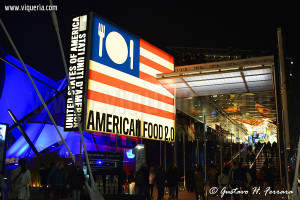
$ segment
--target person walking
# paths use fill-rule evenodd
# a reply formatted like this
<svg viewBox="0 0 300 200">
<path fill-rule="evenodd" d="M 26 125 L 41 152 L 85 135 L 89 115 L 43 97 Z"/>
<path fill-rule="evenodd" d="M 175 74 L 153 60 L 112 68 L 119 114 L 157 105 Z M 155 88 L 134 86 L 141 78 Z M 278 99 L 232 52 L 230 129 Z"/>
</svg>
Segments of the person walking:
<svg viewBox="0 0 300 200">
<path fill-rule="evenodd" d="M 264 173 L 263 180 L 263 188 L 266 188 L 267 184 L 267 175 L 268 171 L 267 173 L 268 169 L 268 164 L 269 164 L 267 160 L 266 160 L 262 167 L 263 175 Z"/>
<path fill-rule="evenodd" d="M 186 173 L 186 182 L 187 192 L 192 192 L 193 188 L 193 173 L 194 173 L 192 169 L 192 165 L 191 165 L 187 168 Z"/>
<path fill-rule="evenodd" d="M 174 165 L 174 167 L 176 175 L 176 179 L 175 194 L 175 199 L 178 199 L 178 192 L 179 194 L 178 188 L 180 179 L 181 179 L 179 174 L 178 171 L 178 166 L 176 165 Z"/>
<path fill-rule="evenodd" d="M 40 184 L 42 187 L 40 191 L 39 192 L 45 191 L 44 192 L 45 196 L 48 197 L 47 181 L 49 173 L 47 169 L 46 169 L 44 164 L 43 163 L 40 165 L 39 174 L 41 179 Z"/>
<path fill-rule="evenodd" d="M 239 166 L 235 171 L 233 175 L 234 181 L 236 185 L 236 188 L 238 188 L 238 190 L 242 189 L 242 191 L 246 191 L 247 189 L 246 185 L 247 181 L 247 173 L 245 168 L 243 168 L 242 163 L 241 161 L 239 164 Z M 248 194 L 244 193 L 243 194 L 243 198 L 246 200 L 248 199 Z M 239 195 L 234 195 L 234 199 L 237 200 L 239 200 Z"/>
<path fill-rule="evenodd" d="M 84 183 L 85 185 L 85 178 L 83 170 L 82 171 L 80 162 L 76 162 L 75 167 L 76 168 L 73 168 L 68 177 L 68 183 L 67 188 L 70 188 L 72 192 L 72 200 L 79 200 L 80 194 L 80 192 L 83 188 Z"/>
<path fill-rule="evenodd" d="M 146 200 L 150 200 L 149 187 L 149 177 L 150 171 L 146 163 L 143 163 L 141 168 L 136 172 L 136 184 L 138 187 L 138 199 L 141 200 L 142 198 L 142 197 L 143 192 L 146 196 Z"/>
<path fill-rule="evenodd" d="M 245 166 L 244 168 L 246 171 L 246 179 L 247 177 L 246 181 L 247 179 L 246 184 L 246 186 L 248 193 L 250 196 L 251 198 L 252 196 L 252 192 L 250 191 L 252 191 L 251 187 L 252 185 L 252 181 L 251 172 L 248 166 Z"/>
<path fill-rule="evenodd" d="M 153 189 L 155 181 L 155 168 L 153 167 L 150 168 L 149 178 L 150 192 L 150 197 L 152 200 L 153 196 Z"/>
<path fill-rule="evenodd" d="M 202 170 L 202 166 L 200 165 L 198 165 L 194 174 L 194 184 L 196 196 L 196 200 L 200 200 L 200 197 L 204 198 L 203 199 L 203 200 L 205 199 L 204 196 L 204 178 Z"/>
<path fill-rule="evenodd" d="M 208 176 L 210 188 L 214 187 L 216 182 L 215 177 L 217 172 L 215 167 L 212 163 L 208 172 Z"/>
<path fill-rule="evenodd" d="M 8 194 L 8 195 L 10 199 L 27 200 L 30 198 L 29 181 L 30 183 L 31 178 L 31 174 L 29 170 L 27 169 L 26 164 L 26 160 L 22 158 L 18 160 L 18 166 L 14 171 L 13 169 L 11 177 L 12 185 L 11 189 Z"/>
<path fill-rule="evenodd" d="M 228 178 L 226 174 L 224 168 L 222 172 L 218 177 L 218 182 L 220 191 L 228 190 Z M 226 200 L 228 196 L 225 192 L 222 198 L 221 196 L 222 200 Z"/>
<path fill-rule="evenodd" d="M 122 194 L 125 194 L 125 187 L 127 178 L 127 174 L 124 168 L 124 167 L 123 165 L 122 169 L 119 180 L 120 180 L 120 184 L 119 182 L 118 185 L 119 191 L 118 192 Z"/>
<path fill-rule="evenodd" d="M 135 194 L 134 190 L 135 186 L 135 180 L 134 173 L 131 169 L 129 176 L 128 174 L 127 182 L 128 180 L 128 192 L 130 195 L 134 195 Z"/>
<path fill-rule="evenodd" d="M 53 190 L 53 200 L 57 200 L 61 198 L 61 194 L 62 195 L 65 188 L 67 182 L 66 180 L 66 176 L 64 168 L 64 163 L 63 161 L 59 161 L 56 166 L 56 168 L 52 169 L 48 178 L 48 183 Z"/>
<path fill-rule="evenodd" d="M 266 177 L 267 177 L 267 181 L 268 185 L 273 192 L 274 190 L 274 186 L 275 174 L 275 170 L 273 164 L 274 163 L 269 163 L 269 168 L 268 166 Z"/>
<path fill-rule="evenodd" d="M 257 184 L 260 188 L 262 191 L 263 187 L 263 183 L 264 177 L 265 176 L 263 170 L 261 169 L 259 169 L 256 174 L 257 180 Z"/>
<path fill-rule="evenodd" d="M 158 200 L 159 200 L 163 199 L 164 195 L 164 191 L 166 178 L 166 174 L 165 170 L 164 170 L 162 165 L 161 164 L 158 168 L 157 166 L 157 171 L 155 177 L 156 184 L 158 193 Z"/>
<path fill-rule="evenodd" d="M 228 178 L 228 182 L 231 189 L 233 189 L 237 188 L 237 187 L 234 177 L 235 172 L 237 169 L 237 163 L 235 161 L 232 163 L 232 167 L 229 171 Z M 233 195 L 234 199 L 238 198 L 239 197 L 235 197 L 238 195 L 234 193 Z"/>
<path fill-rule="evenodd" d="M 177 180 L 177 176 L 174 164 L 172 164 L 168 167 L 167 174 L 167 185 L 169 189 L 169 199 L 174 199 L 175 197 L 176 184 Z"/>
</svg>

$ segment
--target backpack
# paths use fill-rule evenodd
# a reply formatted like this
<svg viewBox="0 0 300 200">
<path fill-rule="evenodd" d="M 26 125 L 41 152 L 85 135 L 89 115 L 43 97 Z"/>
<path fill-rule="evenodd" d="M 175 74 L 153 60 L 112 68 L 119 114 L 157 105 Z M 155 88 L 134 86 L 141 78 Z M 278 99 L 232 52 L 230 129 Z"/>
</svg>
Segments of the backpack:
<svg viewBox="0 0 300 200">
<path fill-rule="evenodd" d="M 145 184 L 145 176 L 142 170 L 138 170 L 136 173 L 136 178 L 135 176 L 136 183 L 137 185 L 141 185 Z"/>
</svg>

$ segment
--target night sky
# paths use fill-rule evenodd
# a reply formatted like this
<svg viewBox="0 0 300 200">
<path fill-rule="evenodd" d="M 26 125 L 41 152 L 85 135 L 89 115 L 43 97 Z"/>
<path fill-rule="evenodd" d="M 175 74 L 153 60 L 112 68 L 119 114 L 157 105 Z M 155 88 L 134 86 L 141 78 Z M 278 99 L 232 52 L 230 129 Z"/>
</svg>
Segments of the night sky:
<svg viewBox="0 0 300 200">
<path fill-rule="evenodd" d="M 66 57 L 68 59 L 68 54 L 70 42 L 71 20 L 73 16 L 79 15 L 85 11 L 93 11 L 105 18 L 149 42 L 161 48 L 168 46 L 210 48 L 227 48 L 231 46 L 237 49 L 251 49 L 255 46 L 259 49 L 273 51 L 276 46 L 276 28 L 281 26 L 285 35 L 287 54 L 290 57 L 296 58 L 300 53 L 298 48 L 300 31 L 298 26 L 300 17 L 297 13 L 297 5 L 289 4 L 290 5 L 276 4 L 272 1 L 248 2 L 240 1 L 228 3 L 233 1 L 223 1 L 219 3 L 215 1 L 180 1 L 180 3 L 173 1 L 118 1 L 114 0 L 108 1 L 84 1 L 54 0 L 53 4 L 58 6 L 57 14 Z M 56 80 L 63 78 L 65 74 L 55 31 L 50 12 L 34 11 L 30 12 L 22 11 L 18 12 L 6 11 L 4 5 L 49 5 L 48 1 L 44 0 L 1 0 L 0 15 L 15 43 L 25 63 Z M 0 30 L 0 44 L 6 52 L 15 55 L 10 46 L 2 30 Z"/>
<path fill-rule="evenodd" d="M 285 39 L 286 53 L 288 57 L 294 58 L 295 71 L 293 71 L 294 83 L 294 94 L 298 94 L 295 88 L 300 85 L 298 77 L 300 73 L 297 67 L 300 60 L 299 41 L 300 32 L 299 25 L 300 19 L 298 2 L 291 3 L 268 1 L 211 1 L 187 0 L 178 2 L 161 0 L 162 1 L 102 0 L 95 1 L 87 0 L 83 1 L 59 0 L 53 0 L 53 4 L 58 6 L 57 13 L 62 41 L 64 46 L 65 55 L 67 60 L 70 46 L 71 18 L 86 11 L 92 11 L 156 46 L 164 49 L 166 46 L 181 47 L 216 48 L 222 48 L 227 49 L 230 45 L 235 49 L 243 49 L 248 50 L 255 49 L 272 51 L 276 48 L 277 28 L 282 27 Z M 50 12 L 35 11 L 29 12 L 23 11 L 17 12 L 5 11 L 5 5 L 49 5 L 48 0 L 0 0 L 0 16 L 12 37 L 25 63 L 53 79 L 58 80 L 62 79 L 65 75 L 59 47 Z M 16 57 L 1 28 L 0 33 L 0 44 L 6 52 Z M 296 116 L 299 109 L 297 95 L 293 95 L 292 103 L 298 108 L 292 111 Z"/>
</svg>

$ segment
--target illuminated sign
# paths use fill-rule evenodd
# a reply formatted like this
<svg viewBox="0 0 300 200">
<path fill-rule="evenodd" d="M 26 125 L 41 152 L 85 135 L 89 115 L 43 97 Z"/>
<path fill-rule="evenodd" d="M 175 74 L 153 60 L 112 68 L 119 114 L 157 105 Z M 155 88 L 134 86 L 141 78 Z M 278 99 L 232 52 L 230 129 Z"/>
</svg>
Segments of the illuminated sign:
<svg viewBox="0 0 300 200">
<path fill-rule="evenodd" d="M 8 124 L 2 123 L 0 123 L 0 171 L 3 172 L 4 172 L 5 161 L 6 153 L 5 143 L 6 135 L 8 128 Z"/>
<path fill-rule="evenodd" d="M 257 131 L 253 131 L 253 138 L 256 138 L 257 136 Z"/>
<path fill-rule="evenodd" d="M 70 84 L 72 85 L 68 87 L 66 99 L 65 120 L 64 127 L 65 131 L 73 131 L 78 130 L 78 124 L 76 118 L 76 114 L 74 108 L 74 103 L 79 116 L 81 123 L 84 116 L 83 112 L 84 108 L 85 86 L 86 82 L 85 80 L 86 74 L 85 76 L 86 70 L 86 54 L 87 32 L 87 15 L 83 16 L 77 17 L 72 20 L 71 42 L 70 53 L 69 66 L 68 73 L 69 71 Z M 71 87 L 74 96 L 75 102 L 72 100 L 70 87 Z"/>
<path fill-rule="evenodd" d="M 90 14 L 87 25 L 89 30 L 87 37 L 88 42 L 86 59 L 87 72 L 87 86 L 85 87 L 83 103 L 78 105 L 78 111 L 83 105 L 84 111 L 81 115 L 84 125 L 84 130 L 102 132 L 134 137 L 139 137 L 158 140 L 175 141 L 174 121 L 175 117 L 175 109 L 174 92 L 171 88 L 165 89 L 156 79 L 156 75 L 162 73 L 174 72 L 174 58 L 170 55 L 145 41 L 110 22 L 94 14 Z M 73 112 L 71 108 L 69 121 L 72 121 Z M 72 86 L 76 88 L 76 80 Z"/>
<path fill-rule="evenodd" d="M 0 141 L 4 141 L 6 136 L 7 125 L 5 124 L 0 124 Z"/>
<path fill-rule="evenodd" d="M 133 154 L 132 149 L 131 149 L 127 151 L 126 154 L 127 158 L 131 159 L 135 158 L 135 154 Z"/>
<path fill-rule="evenodd" d="M 87 151 L 87 152 L 89 159 L 90 164 L 93 171 L 96 171 L 100 169 L 102 170 L 107 169 L 109 169 L 116 170 L 114 171 L 120 173 L 123 165 L 123 153 L 117 152 L 105 152 L 91 151 Z"/>
</svg>

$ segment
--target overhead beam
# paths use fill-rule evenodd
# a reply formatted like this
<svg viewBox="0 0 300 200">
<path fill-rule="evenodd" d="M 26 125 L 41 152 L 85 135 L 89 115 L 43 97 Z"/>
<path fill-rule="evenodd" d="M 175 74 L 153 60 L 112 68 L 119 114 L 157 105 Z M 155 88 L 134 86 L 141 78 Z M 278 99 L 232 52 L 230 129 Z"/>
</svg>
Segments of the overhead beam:
<svg viewBox="0 0 300 200">
<path fill-rule="evenodd" d="M 183 72 L 177 72 L 167 73 L 157 74 L 156 77 L 158 81 L 168 79 L 191 77 L 200 76 L 214 75 L 218 74 L 231 73 L 245 71 L 249 71 L 267 69 L 271 69 L 272 67 L 271 65 L 269 66 L 255 67 L 251 68 L 247 68 L 237 69 L 237 68 L 226 70 L 221 70 L 224 68 L 222 68 L 218 70 L 214 69 L 210 70 L 202 70 Z"/>
<path fill-rule="evenodd" d="M 180 76 L 188 72 L 189 73 L 205 73 L 211 71 L 222 71 L 224 72 L 233 68 L 237 68 L 235 69 L 241 68 L 245 69 L 249 68 L 252 70 L 256 68 L 261 65 L 270 66 L 274 64 L 274 57 L 272 56 L 266 56 L 264 57 L 259 57 L 247 59 L 241 59 L 237 60 L 225 61 L 210 63 L 206 63 L 191 65 L 182 66 L 178 66 L 175 68 L 176 72 L 159 74 L 158 73 L 157 78 L 159 78 L 173 76 L 173 77 Z"/>
</svg>

